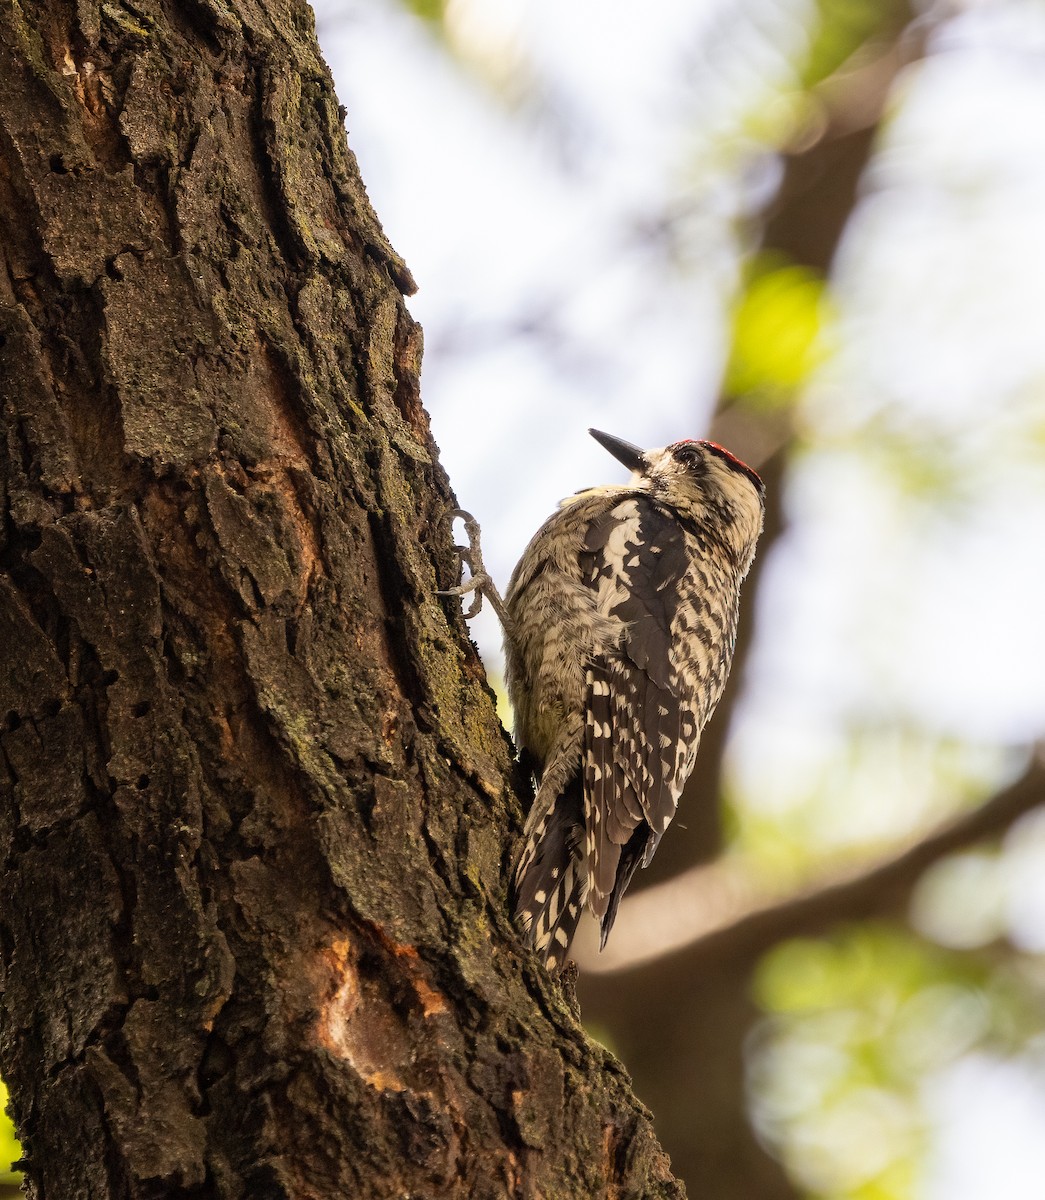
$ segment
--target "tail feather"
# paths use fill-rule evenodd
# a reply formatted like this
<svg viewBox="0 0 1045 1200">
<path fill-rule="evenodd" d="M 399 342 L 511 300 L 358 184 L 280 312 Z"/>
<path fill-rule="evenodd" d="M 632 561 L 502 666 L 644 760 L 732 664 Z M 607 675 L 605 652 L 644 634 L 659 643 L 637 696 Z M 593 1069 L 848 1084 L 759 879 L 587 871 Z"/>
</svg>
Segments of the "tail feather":
<svg viewBox="0 0 1045 1200">
<path fill-rule="evenodd" d="M 636 870 L 640 864 L 644 865 L 643 860 L 648 842 L 653 835 L 649 826 L 644 821 L 635 831 L 621 851 L 614 885 L 608 900 L 606 910 L 600 921 L 600 950 L 605 948 L 609 935 L 614 923 L 621 898 L 627 889 Z"/>
<path fill-rule="evenodd" d="M 546 969 L 551 972 L 563 967 L 578 924 L 583 907 L 583 897 L 582 892 L 584 880 L 580 878 L 577 861 L 573 861 L 567 867 L 552 892 L 548 894 L 547 903 L 536 912 L 529 925 L 529 935 L 537 953 L 542 956 Z"/>
<path fill-rule="evenodd" d="M 583 837 L 581 783 L 578 775 L 553 802 L 548 811 L 532 817 L 527 829 L 528 843 L 515 875 L 515 910 L 529 941 L 543 958 L 549 972 L 562 967 L 577 927 L 587 894 L 587 876 L 581 864 L 581 846 Z"/>
</svg>

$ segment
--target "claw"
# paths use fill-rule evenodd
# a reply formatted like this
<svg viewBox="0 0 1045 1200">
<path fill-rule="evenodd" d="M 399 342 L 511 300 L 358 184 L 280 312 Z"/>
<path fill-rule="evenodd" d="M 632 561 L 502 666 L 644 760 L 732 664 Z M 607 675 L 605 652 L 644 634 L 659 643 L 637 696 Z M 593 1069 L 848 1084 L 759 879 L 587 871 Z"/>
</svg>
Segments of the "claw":
<svg viewBox="0 0 1045 1200">
<path fill-rule="evenodd" d="M 470 571 L 470 579 L 453 588 L 437 591 L 436 595 L 462 597 L 470 593 L 474 595 L 467 609 L 463 610 L 464 617 L 469 620 L 481 611 L 483 598 L 488 598 L 504 628 L 508 628 L 510 622 L 502 600 L 483 562 L 480 541 L 480 527 L 473 515 L 465 510 L 455 509 L 447 513 L 451 523 L 457 519 L 463 520 L 469 543 L 468 547 L 454 546 L 463 564 Z"/>
<path fill-rule="evenodd" d="M 473 569 L 470 559 L 466 552 L 462 552 L 463 548 L 455 546 L 464 564 L 468 566 L 472 573 L 468 581 L 450 589 L 437 590 L 435 594 L 439 596 L 450 597 L 462 597 L 475 592 L 467 609 L 463 609 L 463 616 L 468 619 L 477 615 L 481 610 L 485 586 L 489 581 L 489 577 L 484 573 L 477 574 Z"/>
</svg>

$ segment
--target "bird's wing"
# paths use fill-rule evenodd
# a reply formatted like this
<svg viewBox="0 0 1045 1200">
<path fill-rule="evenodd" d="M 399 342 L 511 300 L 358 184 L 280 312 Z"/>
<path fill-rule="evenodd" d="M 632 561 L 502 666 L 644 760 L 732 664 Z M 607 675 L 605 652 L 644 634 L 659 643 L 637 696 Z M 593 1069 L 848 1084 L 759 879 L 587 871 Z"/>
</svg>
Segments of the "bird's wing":
<svg viewBox="0 0 1045 1200">
<path fill-rule="evenodd" d="M 597 611 L 611 622 L 611 635 L 597 649 L 586 671 L 586 704 L 583 765 L 585 834 L 592 911 L 605 918 L 617 880 L 623 847 L 631 843 L 631 859 L 639 848 L 646 863 L 672 818 L 695 755 L 698 735 L 695 698 L 682 687 L 672 635 L 683 578 L 691 562 L 685 532 L 677 519 L 645 495 L 627 497 L 590 523 L 582 556 L 583 579 L 595 590 Z M 640 848 L 631 841 L 644 822 L 648 828 Z"/>
</svg>

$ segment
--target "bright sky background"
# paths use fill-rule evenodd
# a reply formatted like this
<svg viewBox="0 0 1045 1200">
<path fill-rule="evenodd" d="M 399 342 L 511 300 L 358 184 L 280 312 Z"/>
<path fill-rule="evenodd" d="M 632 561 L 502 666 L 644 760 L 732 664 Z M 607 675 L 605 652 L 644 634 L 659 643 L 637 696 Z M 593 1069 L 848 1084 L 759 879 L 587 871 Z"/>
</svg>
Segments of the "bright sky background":
<svg viewBox="0 0 1045 1200">
<path fill-rule="evenodd" d="M 920 759 L 894 727 L 901 721 L 930 738 L 961 739 L 953 776 L 990 782 L 1019 765 L 1017 749 L 1045 732 L 1045 404 L 1045 6 L 1035 0 L 945 5 L 953 16 L 932 38 L 929 58 L 905 71 L 891 99 L 890 122 L 835 269 L 838 351 L 811 385 L 799 411 L 807 451 L 782 498 L 791 525 L 768 566 L 744 713 L 733 750 L 738 793 L 751 808 L 797 821 L 827 849 L 912 831 L 954 802 L 952 783 L 930 749 Z M 712 411 L 726 343 L 726 305 L 737 278 L 736 217 L 774 185 L 773 164 L 752 152 L 789 120 L 789 63 L 805 37 L 803 0 L 656 0 L 637 9 L 618 0 L 452 0 L 447 25 L 456 45 L 507 87 L 498 102 L 486 79 L 466 73 L 415 19 L 387 0 L 321 0 L 316 6 L 320 39 L 348 113 L 349 140 L 382 223 L 421 286 L 409 306 L 425 328 L 424 400 L 459 502 L 482 522 L 486 563 L 503 587 L 527 539 L 563 495 L 624 475 L 584 431 L 590 424 L 647 446 L 702 433 Z M 1045 1070 L 979 1055 L 925 1080 L 933 1131 L 925 1200 L 1041 1197 Z M 966 887 L 964 903 L 996 903 L 1005 927 L 1045 949 L 1045 835 L 1037 835 Z M 489 616 L 472 629 L 488 664 L 496 670 L 499 635 Z M 848 748 L 856 725 L 871 748 L 855 780 Z M 1003 1158 L 1016 1174 L 1004 1189 L 992 1173 Z M 937 471 L 947 478 L 946 500 L 924 482 Z M 668 211 L 674 220 L 662 239 L 650 238 Z"/>
</svg>

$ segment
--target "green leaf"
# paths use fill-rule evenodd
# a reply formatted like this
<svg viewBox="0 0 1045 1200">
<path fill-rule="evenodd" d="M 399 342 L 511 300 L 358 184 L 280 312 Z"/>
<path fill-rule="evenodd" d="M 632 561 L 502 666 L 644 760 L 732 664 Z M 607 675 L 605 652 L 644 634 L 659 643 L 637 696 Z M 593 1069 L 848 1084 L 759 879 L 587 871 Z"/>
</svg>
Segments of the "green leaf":
<svg viewBox="0 0 1045 1200">
<path fill-rule="evenodd" d="M 769 407 L 785 405 L 823 359 L 827 350 L 824 332 L 828 313 L 824 278 L 808 268 L 782 260 L 777 256 L 765 256 L 755 261 L 747 283 L 733 309 L 732 342 L 725 374 L 725 386 L 730 395 L 759 399 Z"/>
</svg>

